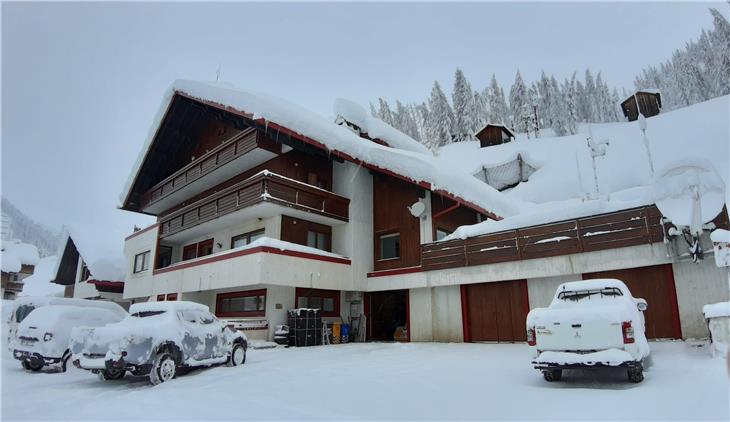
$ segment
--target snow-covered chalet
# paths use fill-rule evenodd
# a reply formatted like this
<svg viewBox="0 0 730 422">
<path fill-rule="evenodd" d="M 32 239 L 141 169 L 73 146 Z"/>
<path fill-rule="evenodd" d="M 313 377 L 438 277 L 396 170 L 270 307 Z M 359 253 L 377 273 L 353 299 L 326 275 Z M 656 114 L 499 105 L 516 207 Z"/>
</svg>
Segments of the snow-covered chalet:
<svg viewBox="0 0 730 422">
<path fill-rule="evenodd" d="M 121 197 L 121 209 L 156 216 L 157 223 L 129 235 L 125 241 L 126 272 L 123 295 L 126 300 L 188 300 L 206 304 L 220 317 L 236 322 L 254 338 L 271 339 L 277 324 L 286 324 L 286 310 L 297 307 L 320 308 L 324 318 L 360 324 L 364 314 L 367 340 L 454 341 L 525 341 L 525 317 L 530 308 L 547 305 L 560 282 L 597 277 L 616 277 L 625 281 L 635 295 L 648 300 L 647 329 L 650 338 L 707 337 L 707 329 L 701 313 L 702 305 L 728 299 L 727 270 L 715 266 L 707 234 L 703 234 L 704 260 L 692 259 L 682 235 L 655 205 L 652 173 L 691 151 L 712 165 L 726 185 L 728 170 L 728 96 L 635 122 L 591 125 L 573 136 L 529 139 L 498 125 L 499 142 L 459 142 L 435 153 L 346 100 L 336 101 L 334 118 L 325 118 L 287 100 L 219 84 L 176 80 L 164 97 L 145 144 Z M 723 205 L 702 209 L 715 214 L 705 228 L 729 226 Z M 601 144 L 603 154 L 590 154 L 593 144 Z"/>
</svg>

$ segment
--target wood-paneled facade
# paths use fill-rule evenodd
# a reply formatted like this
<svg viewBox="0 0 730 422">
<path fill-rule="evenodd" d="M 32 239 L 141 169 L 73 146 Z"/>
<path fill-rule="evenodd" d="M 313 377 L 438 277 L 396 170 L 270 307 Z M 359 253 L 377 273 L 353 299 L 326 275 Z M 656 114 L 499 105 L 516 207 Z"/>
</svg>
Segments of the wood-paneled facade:
<svg viewBox="0 0 730 422">
<path fill-rule="evenodd" d="M 308 237 L 310 232 L 323 234 L 325 238 L 325 244 L 318 248 L 326 251 L 331 252 L 331 244 L 332 228 L 326 225 L 320 224 L 305 220 L 283 215 L 281 222 L 281 240 L 287 241 L 293 243 L 308 246 Z M 321 245 L 309 245 L 315 247 Z"/>
<path fill-rule="evenodd" d="M 629 121 L 634 121 L 638 119 L 639 114 L 643 114 L 646 117 L 651 117 L 659 114 L 661 110 L 661 95 L 657 92 L 653 92 L 637 91 L 636 93 L 625 100 L 621 104 L 621 108 L 624 115 Z"/>
</svg>

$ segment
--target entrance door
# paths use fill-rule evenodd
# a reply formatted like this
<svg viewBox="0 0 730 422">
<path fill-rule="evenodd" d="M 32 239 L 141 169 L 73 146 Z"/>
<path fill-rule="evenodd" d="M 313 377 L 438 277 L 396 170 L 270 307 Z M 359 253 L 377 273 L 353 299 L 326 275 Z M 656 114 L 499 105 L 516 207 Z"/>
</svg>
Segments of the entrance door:
<svg viewBox="0 0 730 422">
<path fill-rule="evenodd" d="M 408 330 L 408 290 L 391 291 L 371 292 L 367 293 L 366 302 L 368 340 L 375 341 L 394 341 L 394 335 L 397 328 L 404 325 Z"/>
<path fill-rule="evenodd" d="M 529 304 L 527 300 L 527 287 L 526 280 L 510 281 L 462 285 L 462 307 L 466 307 L 463 316 L 465 320 L 465 341 L 476 341 L 517 342 L 526 341 L 526 317 L 529 310 Z"/>
<path fill-rule="evenodd" d="M 588 273 L 583 275 L 583 279 L 612 278 L 619 279 L 625 283 L 635 298 L 642 298 L 647 301 L 648 309 L 644 312 L 647 338 L 682 338 L 673 274 L 671 264 L 663 265 Z"/>
</svg>

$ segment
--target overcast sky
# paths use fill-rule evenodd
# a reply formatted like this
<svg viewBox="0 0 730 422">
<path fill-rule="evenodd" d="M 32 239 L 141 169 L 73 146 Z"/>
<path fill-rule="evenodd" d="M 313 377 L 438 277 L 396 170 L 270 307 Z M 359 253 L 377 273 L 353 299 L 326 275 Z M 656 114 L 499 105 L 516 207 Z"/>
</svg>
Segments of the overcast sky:
<svg viewBox="0 0 730 422">
<path fill-rule="evenodd" d="M 576 70 L 600 70 L 610 86 L 631 89 L 634 76 L 645 66 L 666 60 L 675 50 L 713 24 L 707 8 L 713 6 L 727 14 L 727 3 L 609 3 L 353 4 L 331 3 L 301 4 L 175 4 L 141 3 L 26 4 L 2 3 L 2 193 L 30 217 L 56 228 L 67 223 L 118 241 L 136 224 L 150 224 L 150 218 L 116 210 L 119 195 L 142 145 L 164 90 L 177 78 L 213 80 L 220 62 L 222 79 L 239 86 L 279 95 L 329 116 L 334 98 L 347 97 L 364 104 L 381 96 L 390 100 L 423 101 L 436 79 L 450 92 L 455 68 L 460 66 L 476 90 L 484 87 L 494 72 L 507 92 L 518 67 L 529 82 L 539 76 L 542 69 L 562 80 Z"/>
</svg>

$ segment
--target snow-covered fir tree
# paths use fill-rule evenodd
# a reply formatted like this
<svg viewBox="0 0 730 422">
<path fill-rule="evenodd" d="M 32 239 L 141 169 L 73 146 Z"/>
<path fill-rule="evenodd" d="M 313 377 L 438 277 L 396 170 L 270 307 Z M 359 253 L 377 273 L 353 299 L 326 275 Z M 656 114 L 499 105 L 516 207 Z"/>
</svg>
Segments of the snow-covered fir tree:
<svg viewBox="0 0 730 422">
<path fill-rule="evenodd" d="M 493 74 L 489 87 L 484 90 L 486 95 L 488 115 L 488 123 L 508 124 L 508 118 L 509 110 L 503 90 L 496 80 L 496 76 Z"/>
<path fill-rule="evenodd" d="M 530 123 L 530 109 L 529 104 L 528 89 L 523 80 L 520 72 L 518 69 L 515 79 L 515 81 L 510 90 L 509 102 L 510 110 L 510 119 L 512 127 L 516 129 L 519 132 L 527 132 L 529 129 Z"/>
<path fill-rule="evenodd" d="M 456 68 L 452 97 L 454 120 L 452 131 L 454 142 L 467 141 L 473 139 L 477 120 L 475 102 L 471 86 L 460 69 Z"/>
<path fill-rule="evenodd" d="M 427 146 L 433 150 L 437 149 L 452 142 L 453 112 L 446 96 L 437 81 L 435 80 L 428 103 L 428 108 L 429 112 L 426 124 Z"/>
</svg>

